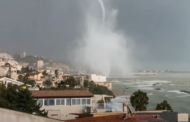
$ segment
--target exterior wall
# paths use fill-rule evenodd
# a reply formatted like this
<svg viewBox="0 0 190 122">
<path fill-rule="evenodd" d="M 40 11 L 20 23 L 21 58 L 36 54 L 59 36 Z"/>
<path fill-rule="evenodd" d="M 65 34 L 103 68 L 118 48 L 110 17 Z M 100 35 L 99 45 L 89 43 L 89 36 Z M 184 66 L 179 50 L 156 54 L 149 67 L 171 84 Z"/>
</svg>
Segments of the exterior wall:
<svg viewBox="0 0 190 122">
<path fill-rule="evenodd" d="M 42 109 L 44 109 L 48 111 L 48 117 L 51 118 L 59 119 L 63 120 L 76 119 L 74 118 L 78 116 L 74 115 L 70 115 L 70 114 L 75 113 L 84 113 L 85 107 L 86 106 L 76 105 L 74 106 L 43 106 Z"/>
<path fill-rule="evenodd" d="M 57 120 L 56 120 L 43 117 L 41 117 L 37 116 L 24 113 L 19 112 L 6 109 L 4 109 L 0 108 L 0 114 L 1 122 L 62 122 Z"/>
<path fill-rule="evenodd" d="M 29 76 L 30 79 L 37 80 L 41 80 L 43 78 L 40 78 L 44 75 L 41 73 L 31 76 Z"/>
<path fill-rule="evenodd" d="M 8 68 L 0 67 L 0 76 L 5 76 L 7 74 Z"/>
<path fill-rule="evenodd" d="M 5 62 L 0 60 L 0 66 L 4 66 L 5 64 Z"/>
<path fill-rule="evenodd" d="M 111 90 L 113 89 L 112 84 L 111 82 L 95 82 L 96 84 L 107 87 L 110 91 Z"/>
<path fill-rule="evenodd" d="M 106 82 L 107 81 L 106 76 L 99 75 L 93 74 L 91 74 L 91 78 L 90 79 L 95 82 Z"/>
<path fill-rule="evenodd" d="M 39 69 L 43 68 L 43 62 L 44 61 L 40 60 L 38 61 L 37 62 L 37 68 Z"/>
<path fill-rule="evenodd" d="M 91 106 L 92 104 L 92 98 L 88 97 L 80 98 L 75 97 L 77 98 L 49 98 L 47 99 L 45 98 L 38 99 L 38 103 L 42 103 L 43 104 L 41 109 L 46 109 L 44 110 L 48 111 L 48 117 L 51 118 L 65 120 L 71 119 L 75 119 L 76 115 L 70 115 L 73 113 L 84 113 L 86 108 L 86 106 Z M 74 105 L 72 103 L 72 99 L 77 99 L 81 100 L 80 101 L 80 105 Z M 50 99 L 54 99 L 54 105 L 49 105 L 51 104 L 47 105 L 46 103 L 48 103 L 44 101 Z M 90 99 L 90 104 L 82 105 L 82 99 Z M 57 101 L 57 99 L 61 100 L 64 99 L 64 105 L 57 105 L 56 99 Z M 67 106 L 67 102 L 66 99 L 70 99 L 70 101 L 68 105 Z M 39 101 L 43 101 L 44 102 L 39 102 Z M 77 100 L 76 100 L 76 104 L 77 104 Z M 61 101 L 60 102 L 61 104 Z"/>
</svg>

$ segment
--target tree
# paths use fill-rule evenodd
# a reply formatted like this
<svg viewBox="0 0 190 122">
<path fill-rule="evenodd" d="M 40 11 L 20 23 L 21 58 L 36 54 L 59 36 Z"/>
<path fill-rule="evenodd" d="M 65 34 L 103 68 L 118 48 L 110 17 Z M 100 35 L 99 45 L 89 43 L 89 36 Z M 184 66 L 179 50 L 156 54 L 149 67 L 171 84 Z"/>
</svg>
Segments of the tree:
<svg viewBox="0 0 190 122">
<path fill-rule="evenodd" d="M 23 112 L 31 114 L 35 113 L 36 114 L 42 116 L 47 116 L 47 112 L 44 110 L 40 110 L 41 106 L 37 104 L 37 101 L 33 98 L 31 92 L 27 89 L 28 88 L 24 89 L 20 86 L 9 84 L 6 88 L 5 84 L 1 84 L 3 85 L 0 85 L 0 107 L 9 109 Z"/>
<path fill-rule="evenodd" d="M 83 84 L 84 88 L 88 88 L 89 81 L 86 80 L 85 79 Z"/>
<path fill-rule="evenodd" d="M 29 74 L 25 74 L 24 76 L 20 75 L 18 76 L 18 80 L 22 82 L 26 85 L 27 84 L 32 86 L 33 87 L 34 86 L 36 82 L 33 80 L 29 79 Z"/>
<path fill-rule="evenodd" d="M 45 76 L 49 75 L 48 74 L 45 70 L 41 73 Z"/>
<path fill-rule="evenodd" d="M 135 111 L 143 111 L 147 109 L 146 105 L 147 106 L 148 105 L 148 101 L 149 99 L 146 92 L 144 92 L 139 90 L 135 92 L 134 92 L 132 96 L 130 98 L 131 105 L 135 108 Z"/>
<path fill-rule="evenodd" d="M 46 88 L 50 88 L 52 86 L 52 82 L 49 80 L 47 80 L 43 82 L 43 84 Z"/>
<path fill-rule="evenodd" d="M 30 73 L 34 71 L 35 70 L 33 70 L 28 67 L 22 67 L 21 72 L 24 73 Z"/>
<path fill-rule="evenodd" d="M 115 96 L 112 91 L 107 88 L 107 87 L 95 84 L 93 81 L 89 81 L 91 82 L 88 82 L 89 91 L 94 94 L 101 94 L 110 95 L 114 97 L 115 97 Z"/>
<path fill-rule="evenodd" d="M 168 110 L 173 111 L 173 110 L 169 103 L 165 100 L 164 101 L 158 104 L 157 105 L 155 109 L 156 110 Z"/>
<path fill-rule="evenodd" d="M 58 70 L 56 70 L 54 71 L 56 78 L 58 78 Z"/>
<path fill-rule="evenodd" d="M 65 80 L 65 85 L 69 85 L 69 89 L 70 87 L 71 89 L 75 87 L 77 84 L 76 79 L 75 81 L 74 77 L 69 77 L 69 78 Z"/>
<path fill-rule="evenodd" d="M 22 81 L 23 80 L 23 76 L 21 75 L 18 76 L 18 81 Z"/>
</svg>

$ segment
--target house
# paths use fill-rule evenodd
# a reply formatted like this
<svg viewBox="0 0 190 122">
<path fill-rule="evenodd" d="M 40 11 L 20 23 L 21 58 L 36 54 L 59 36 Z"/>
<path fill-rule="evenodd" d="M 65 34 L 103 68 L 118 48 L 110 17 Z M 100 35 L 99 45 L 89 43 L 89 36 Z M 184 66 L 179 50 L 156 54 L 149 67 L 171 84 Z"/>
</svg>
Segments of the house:
<svg viewBox="0 0 190 122">
<path fill-rule="evenodd" d="M 61 120 L 75 119 L 76 115 L 69 115 L 72 113 L 84 113 L 86 109 L 87 106 L 91 106 L 92 104 L 92 100 L 93 94 L 86 90 L 44 90 L 40 91 L 30 91 L 32 92 L 32 96 L 37 99 L 37 102 L 43 107 L 40 109 L 44 109 L 48 111 L 48 117 Z"/>
<path fill-rule="evenodd" d="M 128 120 L 124 120 L 123 117 L 124 114 L 122 113 L 118 113 L 116 114 L 108 115 L 104 114 L 100 115 L 96 117 L 97 116 L 87 117 L 79 118 L 72 120 L 67 120 L 64 122 L 144 122 L 142 121 L 141 121 L 135 118 Z"/>
<path fill-rule="evenodd" d="M 111 90 L 113 89 L 112 84 L 111 82 L 107 81 L 107 80 L 106 76 L 99 75 L 93 74 L 90 75 L 88 80 L 91 81 L 93 81 L 95 84 L 107 87 L 110 91 Z"/>
<path fill-rule="evenodd" d="M 42 72 L 32 72 L 34 73 L 29 73 L 29 79 L 36 80 L 34 81 L 42 80 L 43 76 Z"/>
<path fill-rule="evenodd" d="M 136 110 L 135 115 L 148 115 L 146 114 L 152 115 L 156 115 L 154 114 L 162 116 L 160 117 L 162 118 L 168 122 L 183 122 L 181 121 L 186 122 L 190 121 L 188 120 L 189 118 L 188 114 L 184 113 L 173 112 L 165 111 L 137 111 Z"/>
<path fill-rule="evenodd" d="M 16 80 L 5 77 L 4 77 L 0 79 L 0 82 L 4 84 L 8 84 L 9 83 L 14 84 L 20 86 L 25 84 Z M 31 85 L 26 85 L 29 86 L 31 87 Z"/>
</svg>

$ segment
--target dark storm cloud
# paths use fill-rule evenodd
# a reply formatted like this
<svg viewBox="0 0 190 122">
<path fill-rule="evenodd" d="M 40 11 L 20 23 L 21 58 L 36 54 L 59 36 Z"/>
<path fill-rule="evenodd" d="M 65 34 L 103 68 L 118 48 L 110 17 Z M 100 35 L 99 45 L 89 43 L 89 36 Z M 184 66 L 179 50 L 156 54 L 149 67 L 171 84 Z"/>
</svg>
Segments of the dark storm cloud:
<svg viewBox="0 0 190 122">
<path fill-rule="evenodd" d="M 82 5 L 84 1 L 72 0 L 0 0 L 0 49 L 4 51 L 14 52 L 25 51 L 29 53 L 43 56 L 60 60 L 65 60 L 72 61 L 73 57 L 72 54 L 79 43 L 82 35 L 84 18 L 83 11 L 86 7 L 86 4 Z M 118 21 L 118 29 L 121 29 L 133 39 L 133 57 L 137 67 L 138 68 L 167 69 L 165 68 L 174 69 L 184 69 L 182 68 L 190 69 L 188 65 L 190 61 L 188 54 L 190 50 L 189 42 L 190 36 L 189 32 L 190 24 L 190 7 L 189 9 L 190 1 L 188 0 L 119 0 L 115 0 L 113 6 L 119 10 Z"/>
</svg>

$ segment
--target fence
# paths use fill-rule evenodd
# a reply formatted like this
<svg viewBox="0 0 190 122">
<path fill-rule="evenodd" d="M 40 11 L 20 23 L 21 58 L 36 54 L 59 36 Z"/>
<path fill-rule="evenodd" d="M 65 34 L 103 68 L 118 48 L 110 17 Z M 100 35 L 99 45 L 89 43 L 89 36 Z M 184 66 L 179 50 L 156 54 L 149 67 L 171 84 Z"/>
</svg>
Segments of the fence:
<svg viewBox="0 0 190 122">
<path fill-rule="evenodd" d="M 94 103 L 93 102 L 92 107 L 96 112 L 114 112 L 112 111 L 118 112 L 122 112 L 123 110 L 123 103 Z"/>
</svg>

